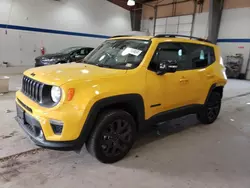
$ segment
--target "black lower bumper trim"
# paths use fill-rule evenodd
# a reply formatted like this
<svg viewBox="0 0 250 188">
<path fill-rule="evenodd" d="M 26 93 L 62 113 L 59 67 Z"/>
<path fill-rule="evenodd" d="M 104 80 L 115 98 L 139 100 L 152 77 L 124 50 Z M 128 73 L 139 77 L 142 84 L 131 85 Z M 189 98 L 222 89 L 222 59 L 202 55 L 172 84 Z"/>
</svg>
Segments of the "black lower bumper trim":
<svg viewBox="0 0 250 188">
<path fill-rule="evenodd" d="M 49 141 L 45 140 L 45 138 L 40 136 L 36 136 L 30 132 L 30 131 L 27 127 L 27 126 L 21 118 L 17 117 L 15 117 L 15 118 L 18 123 L 22 128 L 25 132 L 36 145 L 47 148 L 59 150 L 73 150 L 77 148 L 78 148 L 79 145 L 78 145 L 77 141 L 57 141 L 59 142 Z M 33 126 L 35 125 L 30 125 Z"/>
</svg>

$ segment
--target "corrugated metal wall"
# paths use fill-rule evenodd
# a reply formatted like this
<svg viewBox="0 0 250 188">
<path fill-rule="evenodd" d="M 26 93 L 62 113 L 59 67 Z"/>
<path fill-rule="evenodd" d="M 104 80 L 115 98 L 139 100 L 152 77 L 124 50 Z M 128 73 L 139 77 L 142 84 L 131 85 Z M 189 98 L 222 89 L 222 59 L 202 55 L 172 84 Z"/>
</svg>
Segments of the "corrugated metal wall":
<svg viewBox="0 0 250 188">
<path fill-rule="evenodd" d="M 158 18 L 156 21 L 155 35 L 156 34 L 165 34 L 163 33 L 176 34 L 189 35 L 191 34 L 192 20 L 193 15 L 189 15 L 185 16 L 181 16 L 164 18 Z"/>
</svg>

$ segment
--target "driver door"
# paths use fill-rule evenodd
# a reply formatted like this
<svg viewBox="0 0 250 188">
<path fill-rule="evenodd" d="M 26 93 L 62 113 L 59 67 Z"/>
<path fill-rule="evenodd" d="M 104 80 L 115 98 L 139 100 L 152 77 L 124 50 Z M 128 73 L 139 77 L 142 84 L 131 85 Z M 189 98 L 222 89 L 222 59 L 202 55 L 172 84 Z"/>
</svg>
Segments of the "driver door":
<svg viewBox="0 0 250 188">
<path fill-rule="evenodd" d="M 181 43 L 165 42 L 159 44 L 154 55 L 148 68 L 147 77 L 147 94 L 151 116 L 156 114 L 162 112 L 178 108 L 184 106 L 187 99 L 185 94 L 187 87 L 188 83 L 185 79 L 185 71 L 178 71 L 180 70 L 184 70 L 189 68 L 189 62 L 187 56 L 187 51 Z M 177 61 L 178 65 L 177 71 L 173 73 L 167 73 L 163 75 L 157 75 L 156 72 L 160 62 L 163 61 L 169 61 L 167 60 Z"/>
</svg>

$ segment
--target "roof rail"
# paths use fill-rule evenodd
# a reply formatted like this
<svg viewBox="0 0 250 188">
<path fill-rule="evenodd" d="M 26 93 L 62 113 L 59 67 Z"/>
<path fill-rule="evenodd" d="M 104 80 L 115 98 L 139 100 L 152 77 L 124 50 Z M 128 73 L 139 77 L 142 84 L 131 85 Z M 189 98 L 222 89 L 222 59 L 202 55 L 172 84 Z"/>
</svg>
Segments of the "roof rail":
<svg viewBox="0 0 250 188">
<path fill-rule="evenodd" d="M 118 35 L 110 37 L 111 38 L 126 37 L 130 37 L 134 35 Z"/>
<path fill-rule="evenodd" d="M 185 35 L 171 34 L 160 34 L 153 37 L 154 38 L 168 38 L 166 37 L 171 38 L 182 37 L 186 38 L 193 39 L 205 42 L 212 43 L 211 41 L 207 40 L 202 38 L 196 37 Z"/>
</svg>

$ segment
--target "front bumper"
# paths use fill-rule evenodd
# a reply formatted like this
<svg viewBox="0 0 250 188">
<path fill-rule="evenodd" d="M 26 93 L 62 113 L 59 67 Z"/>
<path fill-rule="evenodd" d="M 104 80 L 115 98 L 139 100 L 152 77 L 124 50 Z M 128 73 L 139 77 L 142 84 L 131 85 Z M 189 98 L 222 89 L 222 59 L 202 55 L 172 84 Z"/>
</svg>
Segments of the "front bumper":
<svg viewBox="0 0 250 188">
<path fill-rule="evenodd" d="M 78 140 L 70 141 L 48 141 L 45 139 L 43 131 L 39 122 L 35 118 L 30 115 L 26 113 L 24 113 L 24 118 L 21 118 L 17 113 L 17 117 L 16 115 L 15 119 L 23 130 L 31 139 L 35 144 L 42 147 L 58 149 L 67 149 L 72 148 L 72 149 L 78 146 L 80 144 L 76 141 Z M 17 110 L 18 112 L 18 108 L 22 108 L 17 104 Z"/>
<path fill-rule="evenodd" d="M 82 110 L 76 109 L 75 110 L 75 106 L 68 104 L 62 104 L 52 108 L 46 108 L 41 106 L 37 103 L 33 101 L 26 96 L 19 90 L 16 95 L 17 115 L 16 120 L 29 137 L 38 145 L 43 147 L 52 148 L 73 148 L 78 147 L 83 145 L 84 143 L 82 134 L 85 120 L 85 117 Z M 54 129 L 54 122 L 59 122 L 63 123 L 62 128 L 58 130 L 59 129 Z M 21 112 L 22 116 L 18 111 Z"/>
</svg>

